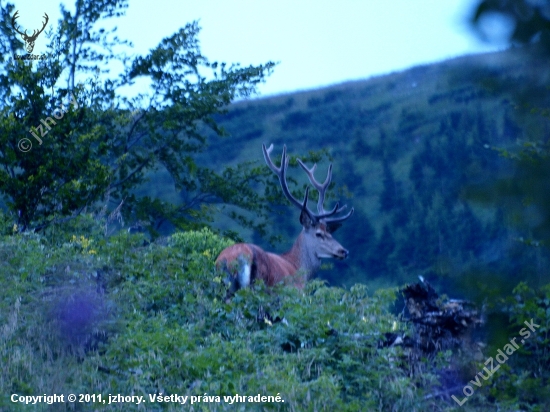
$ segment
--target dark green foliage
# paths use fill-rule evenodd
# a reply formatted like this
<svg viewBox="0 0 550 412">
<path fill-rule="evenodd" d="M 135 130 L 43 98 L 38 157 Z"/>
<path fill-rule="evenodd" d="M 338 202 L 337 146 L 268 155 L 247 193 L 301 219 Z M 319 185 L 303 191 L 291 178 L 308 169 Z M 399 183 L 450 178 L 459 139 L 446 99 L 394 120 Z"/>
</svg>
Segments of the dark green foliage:
<svg viewBox="0 0 550 412">
<path fill-rule="evenodd" d="M 514 336 L 520 348 L 510 356 L 497 375 L 494 376 L 490 386 L 484 390 L 490 399 L 500 399 L 503 407 L 511 408 L 519 406 L 523 410 L 544 411 L 550 407 L 550 305 L 550 285 L 545 285 L 538 289 L 532 289 L 522 282 L 513 289 L 513 295 L 501 300 L 497 309 L 499 313 L 503 313 L 501 328 L 495 336 L 489 352 L 494 353 L 505 345 Z M 526 328 L 525 321 L 539 325 L 533 332 Z M 530 336 L 526 337 L 525 331 L 530 331 Z M 524 369 L 529 368 L 529 373 Z"/>
<path fill-rule="evenodd" d="M 45 61 L 15 60 L 12 56 L 21 52 L 21 44 L 6 25 L 0 33 L 0 47 L 3 51 L 0 70 L 0 83 L 7 85 L 1 89 L 0 190 L 19 230 L 41 230 L 54 222 L 65 221 L 104 201 L 109 210 L 121 205 L 120 215 L 132 223 L 140 220 L 154 237 L 164 225 L 184 229 L 201 227 L 211 221 L 215 203 L 231 204 L 241 209 L 235 216 L 241 224 L 250 225 L 261 231 L 269 204 L 254 192 L 238 191 L 239 187 L 263 180 L 262 173 L 248 164 L 226 169 L 208 169 L 197 162 L 197 155 L 206 148 L 205 130 L 211 130 L 219 136 L 225 134 L 214 120 L 214 115 L 224 112 L 228 104 L 238 97 L 247 97 L 254 93 L 256 85 L 271 73 L 275 63 L 243 68 L 236 64 L 210 62 L 201 54 L 198 38 L 200 29 L 197 22 L 190 23 L 165 39 L 146 56 L 126 57 L 123 51 L 128 43 L 115 37 L 112 32 L 96 28 L 102 19 L 122 16 L 128 2 L 115 0 L 106 2 L 76 1 L 74 14 L 62 7 L 63 18 L 50 35 Z M 160 169 L 170 174 L 165 192 L 175 189 L 179 194 L 169 198 L 143 195 L 142 187 L 151 173 Z M 142 94 L 130 100 L 118 92 L 139 77 L 147 77 L 151 82 L 150 94 Z M 115 61 L 122 65 L 123 73 L 117 77 L 109 76 L 107 66 Z M 1 9 L 2 20 L 8 23 L 15 10 L 11 3 Z M 257 214 L 258 220 L 246 219 L 242 210 Z M 257 129 L 249 137 L 258 137 L 263 133 Z M 58 110 L 61 104 L 68 108 L 64 114 Z"/>
<path fill-rule="evenodd" d="M 548 4 L 545 2 L 535 2 L 527 0 L 501 1 L 497 0 L 483 0 L 477 2 L 477 6 L 472 14 L 471 21 L 475 28 L 480 29 L 481 22 L 483 18 L 492 13 L 502 14 L 513 20 L 514 27 L 509 39 L 504 39 L 515 43 L 528 44 L 536 39 L 545 49 L 546 53 L 550 52 L 550 15 L 548 11 Z M 479 34 L 485 38 L 489 33 L 479 30 Z"/>
<path fill-rule="evenodd" d="M 373 150 L 371 146 L 370 146 L 366 143 L 364 138 L 358 133 L 357 134 L 355 139 L 353 142 L 353 147 L 352 145 L 354 155 L 356 159 L 357 160 L 361 159 L 364 160 L 371 154 Z"/>
<path fill-rule="evenodd" d="M 450 411 L 457 406 L 449 397 L 426 396 L 440 392 L 443 375 L 463 368 L 465 383 L 481 368 L 475 363 L 464 363 L 449 352 L 418 360 L 400 347 L 377 348 L 384 333 L 409 328 L 389 312 L 397 295 L 395 288 L 370 294 L 362 284 L 346 289 L 325 286 L 322 282 L 310 282 L 303 292 L 289 287 L 266 288 L 263 284 L 239 291 L 229 304 L 223 303 L 224 286 L 212 263 L 215 256 L 230 243 L 207 230 L 184 232 L 151 244 L 144 243 L 144 236 L 122 233 L 105 239 L 101 225 L 86 214 L 57 229 L 55 238 L 23 233 L 0 239 L 1 279 L 4 292 L 0 305 L 0 356 L 4 363 L 0 375 L 0 410 L 25 411 L 29 406 L 11 403 L 7 394 L 79 393 L 132 394 L 148 398 L 148 394 L 218 396 L 241 394 L 281 395 L 285 404 L 239 404 L 239 410 L 341 410 Z M 496 404 L 511 409 L 520 405 L 542 411 L 547 400 L 548 370 L 548 286 L 535 293 L 522 283 L 501 306 L 508 328 L 497 328 L 505 341 L 517 335 L 523 321 L 534 318 L 540 329 L 466 404 L 463 410 L 491 410 Z M 128 404 L 97 405 L 79 403 L 78 410 L 129 410 Z M 234 410 L 235 405 L 205 403 L 193 405 L 200 410 Z M 182 404 L 148 404 L 146 410 L 181 410 Z M 485 352 L 492 356 L 500 340 Z M 50 410 L 46 404 L 39 404 L 34 410 Z M 392 248 L 380 247 L 388 253 Z"/>
<path fill-rule="evenodd" d="M 375 276 L 391 276 L 392 267 L 390 266 L 391 256 L 396 247 L 395 239 L 388 225 L 385 225 L 376 245 L 372 250 L 372 258 L 368 265 L 370 269 Z"/>
<path fill-rule="evenodd" d="M 419 127 L 425 120 L 423 113 L 406 110 L 404 109 L 401 114 L 399 124 L 399 133 L 403 135 L 409 134 Z"/>
<path fill-rule="evenodd" d="M 301 128 L 302 127 L 307 127 L 311 120 L 311 113 L 298 112 L 294 112 L 287 115 L 282 122 L 281 127 L 282 129 L 287 131 Z"/>
<path fill-rule="evenodd" d="M 208 231 L 178 233 L 163 243 L 143 244 L 143 237 L 122 233 L 107 240 L 101 235 L 79 230 L 94 222 L 85 216 L 74 221 L 77 232 L 67 241 L 33 235 L 3 236 L 0 251 L 3 264 L 0 276 L 6 292 L 0 303 L 2 323 L 0 349 L 3 364 L 0 382 L 0 407 L 16 411 L 26 407 L 10 402 L 5 394 L 72 393 L 170 394 L 174 393 L 190 395 L 280 394 L 286 405 L 266 404 L 267 408 L 275 410 L 363 410 L 367 407 L 382 410 L 417 410 L 419 398 L 432 379 L 428 373 L 412 377 L 408 375 L 402 351 L 398 348 L 376 349 L 380 334 L 395 329 L 397 319 L 386 310 L 395 298 L 395 289 L 368 296 L 364 286 L 357 285 L 348 290 L 326 287 L 320 282 L 309 283 L 304 293 L 292 288 L 276 287 L 268 291 L 262 284 L 240 291 L 229 304 L 223 303 L 224 286 L 214 270 L 213 259 L 229 242 Z M 181 405 L 147 403 L 147 410 L 181 410 Z M 81 320 L 74 323 L 69 336 L 64 326 L 70 313 L 78 313 Z M 227 410 L 227 405 L 211 404 L 207 410 Z M 112 405 L 104 410 L 129 410 L 123 405 Z M 99 406 L 81 404 L 78 410 L 93 410 Z M 245 410 L 259 410 L 258 406 L 250 405 Z M 70 308 L 59 302 L 75 302 Z M 68 339 L 76 334 L 82 338 Z"/>
<path fill-rule="evenodd" d="M 399 184 L 395 180 L 392 171 L 388 162 L 384 160 L 383 165 L 383 183 L 384 187 L 382 192 L 380 196 L 380 209 L 382 213 L 387 212 L 398 206 L 398 205 L 403 199 L 400 195 Z"/>
</svg>

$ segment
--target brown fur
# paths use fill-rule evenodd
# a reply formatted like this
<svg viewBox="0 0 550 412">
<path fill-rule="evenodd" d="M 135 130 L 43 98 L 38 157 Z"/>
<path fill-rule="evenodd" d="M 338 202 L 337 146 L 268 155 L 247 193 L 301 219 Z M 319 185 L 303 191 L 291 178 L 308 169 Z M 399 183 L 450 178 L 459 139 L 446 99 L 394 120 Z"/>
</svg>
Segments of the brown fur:
<svg viewBox="0 0 550 412">
<path fill-rule="evenodd" d="M 232 276 L 236 276 L 239 269 L 238 265 L 232 263 L 238 261 L 238 257 L 241 256 L 251 265 L 251 283 L 256 279 L 261 279 L 265 282 L 267 286 L 272 286 L 282 281 L 284 278 L 295 274 L 299 267 L 299 262 L 294 255 L 280 256 L 272 253 L 266 252 L 258 246 L 250 244 L 235 244 L 222 251 L 216 260 L 216 266 L 218 269 L 225 268 Z M 297 286 L 301 287 L 303 284 Z"/>
</svg>

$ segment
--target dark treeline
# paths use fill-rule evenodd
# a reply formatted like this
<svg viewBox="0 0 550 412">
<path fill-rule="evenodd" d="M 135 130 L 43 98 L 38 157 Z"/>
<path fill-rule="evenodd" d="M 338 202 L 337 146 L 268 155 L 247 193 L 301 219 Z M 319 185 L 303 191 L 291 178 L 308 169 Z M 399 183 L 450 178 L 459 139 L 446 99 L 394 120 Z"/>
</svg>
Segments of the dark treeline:
<svg viewBox="0 0 550 412">
<path fill-rule="evenodd" d="M 534 115 L 527 117 L 518 110 L 515 100 L 518 89 L 501 85 L 520 84 L 533 87 L 529 80 L 540 75 L 541 65 L 534 67 L 525 58 L 525 51 L 513 49 L 499 53 L 465 57 L 434 65 L 415 68 L 399 73 L 324 89 L 238 103 L 217 121 L 231 136 L 217 141 L 202 159 L 209 164 L 256 159 L 261 167 L 261 143 L 274 143 L 277 152 L 285 143 L 291 154 L 301 157 L 310 150 L 328 149 L 334 163 L 334 179 L 337 193 L 331 201 L 341 200 L 355 207 L 356 215 L 335 234 L 350 251 L 350 259 L 320 274 L 332 284 L 369 283 L 374 286 L 404 284 L 421 275 L 441 286 L 460 288 L 466 296 L 486 290 L 497 275 L 501 291 L 508 290 L 520 279 L 538 283 L 548 276 L 546 250 L 533 247 L 520 240 L 529 238 L 529 228 L 511 225 L 514 219 L 503 202 L 480 202 L 471 192 L 494 185 L 515 173 L 515 164 L 503 156 L 500 151 L 514 148 L 532 124 L 549 124 L 547 119 Z M 289 210 L 285 218 L 273 217 L 273 226 L 288 240 L 274 248 L 282 251 L 299 229 L 297 212 Z M 301 184 L 305 184 L 303 173 L 297 168 L 290 172 Z M 328 166 L 325 160 L 318 171 L 320 179 Z M 250 239 L 270 248 L 258 235 Z"/>
</svg>

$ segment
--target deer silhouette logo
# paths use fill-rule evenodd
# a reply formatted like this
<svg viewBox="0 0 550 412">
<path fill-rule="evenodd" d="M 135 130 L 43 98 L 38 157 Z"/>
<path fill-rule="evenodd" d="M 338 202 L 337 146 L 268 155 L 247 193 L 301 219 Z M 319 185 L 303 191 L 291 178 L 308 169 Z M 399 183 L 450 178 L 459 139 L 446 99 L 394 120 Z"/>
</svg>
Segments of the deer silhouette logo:
<svg viewBox="0 0 550 412">
<path fill-rule="evenodd" d="M 33 52 L 35 42 L 37 38 L 42 32 L 46 26 L 49 20 L 48 14 L 44 13 L 45 20 L 43 23 L 43 27 L 39 30 L 33 30 L 33 34 L 29 36 L 26 29 L 23 33 L 20 31 L 15 22 L 18 17 L 18 11 L 16 11 L 11 20 L 12 26 L 17 33 L 20 34 L 25 43 L 25 48 L 28 54 Z"/>
</svg>

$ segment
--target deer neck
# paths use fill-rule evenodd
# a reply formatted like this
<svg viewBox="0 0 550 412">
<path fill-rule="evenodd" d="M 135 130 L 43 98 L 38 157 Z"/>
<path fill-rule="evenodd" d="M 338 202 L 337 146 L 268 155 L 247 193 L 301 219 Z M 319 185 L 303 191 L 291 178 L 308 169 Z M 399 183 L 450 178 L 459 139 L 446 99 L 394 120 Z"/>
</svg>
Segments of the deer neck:
<svg viewBox="0 0 550 412">
<path fill-rule="evenodd" d="M 298 271 L 302 271 L 306 278 L 307 279 L 317 271 L 321 265 L 321 261 L 315 254 L 314 250 L 308 247 L 303 231 L 298 237 L 290 250 L 283 254 L 281 256 L 294 265 Z"/>
</svg>

